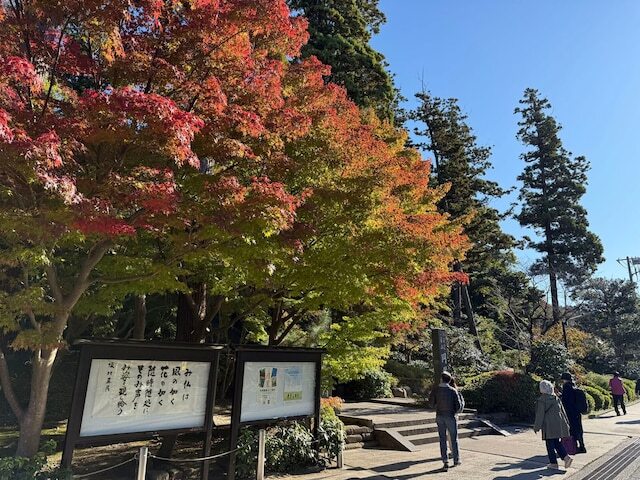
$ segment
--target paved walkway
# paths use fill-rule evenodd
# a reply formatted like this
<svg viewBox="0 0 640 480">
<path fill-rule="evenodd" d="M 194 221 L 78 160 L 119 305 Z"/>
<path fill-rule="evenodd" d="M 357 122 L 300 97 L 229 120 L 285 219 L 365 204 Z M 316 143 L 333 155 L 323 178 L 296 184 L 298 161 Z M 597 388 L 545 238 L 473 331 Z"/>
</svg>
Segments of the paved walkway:
<svg viewBox="0 0 640 480">
<path fill-rule="evenodd" d="M 545 467 L 548 462 L 543 441 L 531 429 L 512 427 L 513 435 L 509 437 L 487 436 L 465 439 L 460 443 L 462 465 L 445 472 L 440 472 L 439 445 L 430 445 L 424 450 L 417 452 L 403 452 L 384 450 L 355 450 L 345 452 L 345 468 L 341 470 L 332 469 L 317 473 L 286 478 L 300 480 L 349 480 L 364 479 L 368 480 L 459 479 L 469 480 L 482 479 L 504 480 L 509 479 L 530 480 L 552 477 L 575 480 L 590 479 L 587 473 L 625 448 L 625 444 L 640 436 L 640 403 L 629 407 L 627 416 L 617 417 L 612 413 L 593 419 L 584 419 L 585 439 L 588 453 L 576 455 L 573 466 L 566 472 L 551 471 Z M 640 480 L 640 457 L 615 479 Z"/>
</svg>

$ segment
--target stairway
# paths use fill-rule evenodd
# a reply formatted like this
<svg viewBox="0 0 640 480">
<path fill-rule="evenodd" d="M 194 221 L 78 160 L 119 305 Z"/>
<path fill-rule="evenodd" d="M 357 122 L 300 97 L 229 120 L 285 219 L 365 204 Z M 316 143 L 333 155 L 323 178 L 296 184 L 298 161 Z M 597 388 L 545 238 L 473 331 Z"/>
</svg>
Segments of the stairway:
<svg viewBox="0 0 640 480">
<path fill-rule="evenodd" d="M 373 448 L 379 445 L 375 438 L 373 428 L 368 426 L 360 425 L 355 425 L 345 425 L 345 449 L 347 450 L 361 448 Z"/>
<path fill-rule="evenodd" d="M 355 404 L 347 404 L 345 410 L 340 414 L 340 418 L 346 424 L 347 444 L 346 448 L 372 447 L 379 446 L 385 448 L 404 451 L 414 451 L 424 449 L 426 445 L 439 442 L 435 417 L 435 412 L 431 410 L 394 405 L 386 405 L 369 402 L 362 402 Z M 466 411 L 458 416 L 458 435 L 460 440 L 482 435 L 495 434 L 507 434 L 489 421 L 478 417 L 474 411 Z"/>
<path fill-rule="evenodd" d="M 414 451 L 422 449 L 426 445 L 439 442 L 439 438 L 435 419 L 435 415 L 403 421 L 375 423 L 374 430 L 376 439 L 382 446 L 399 450 Z M 462 439 L 485 435 L 499 434 L 493 428 L 477 417 L 475 413 L 463 413 L 458 416 L 458 438 Z"/>
</svg>

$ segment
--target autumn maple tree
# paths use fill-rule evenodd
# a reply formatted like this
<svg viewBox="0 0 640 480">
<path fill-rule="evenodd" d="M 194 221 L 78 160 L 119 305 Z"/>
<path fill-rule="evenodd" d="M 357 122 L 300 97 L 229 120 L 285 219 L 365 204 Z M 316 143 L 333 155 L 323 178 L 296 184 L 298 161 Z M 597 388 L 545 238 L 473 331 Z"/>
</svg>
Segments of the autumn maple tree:
<svg viewBox="0 0 640 480">
<path fill-rule="evenodd" d="M 194 296 L 193 285 L 198 285 L 210 308 L 193 328 L 209 329 L 213 313 L 246 311 L 261 318 L 271 344 L 281 343 L 307 313 L 324 307 L 358 309 L 365 319 L 377 314 L 374 327 L 384 328 L 383 310 L 408 321 L 456 276 L 450 272 L 450 262 L 467 248 L 462 234 L 435 207 L 444 192 L 428 187 L 429 165 L 415 152 L 404 147 L 406 134 L 357 109 L 341 87 L 324 83 L 328 68 L 315 59 L 297 60 L 307 36 L 304 18 L 292 18 L 284 1 L 260 0 L 125 1 L 117 0 L 56 2 L 12 0 L 4 4 L 0 26 L 0 306 L 0 377 L 2 391 L 21 427 L 16 455 L 29 456 L 37 451 L 51 373 L 72 314 L 110 307 L 127 295 L 176 290 Z M 30 397 L 26 405 L 15 395 L 6 356 L 10 348 L 32 351 Z M 348 320 L 332 329 L 348 331 Z"/>
</svg>

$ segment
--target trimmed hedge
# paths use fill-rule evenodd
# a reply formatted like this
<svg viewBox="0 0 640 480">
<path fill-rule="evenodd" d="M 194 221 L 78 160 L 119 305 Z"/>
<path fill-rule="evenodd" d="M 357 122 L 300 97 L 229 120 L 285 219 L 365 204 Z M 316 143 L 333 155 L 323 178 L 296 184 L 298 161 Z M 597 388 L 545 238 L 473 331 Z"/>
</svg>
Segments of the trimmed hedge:
<svg viewBox="0 0 640 480">
<path fill-rule="evenodd" d="M 580 387 L 587 394 L 591 396 L 594 401 L 595 410 L 602 410 L 607 408 L 608 401 L 608 397 L 604 396 L 600 390 L 594 387 L 588 385 L 584 385 Z"/>
<path fill-rule="evenodd" d="M 480 412 L 505 412 L 511 414 L 515 419 L 530 420 L 535 416 L 535 404 L 539 394 L 539 384 L 540 378 L 534 375 L 518 373 L 509 370 L 484 373 L 468 379 L 462 390 L 467 406 L 476 409 Z"/>
<path fill-rule="evenodd" d="M 635 388 L 635 383 L 633 380 L 623 379 L 623 384 L 628 397 L 629 401 L 631 401 L 636 399 Z"/>
<path fill-rule="evenodd" d="M 589 414 L 595 411 L 596 410 L 595 406 L 595 402 L 593 397 L 585 390 L 585 395 L 588 405 L 589 408 L 587 413 Z"/>
</svg>

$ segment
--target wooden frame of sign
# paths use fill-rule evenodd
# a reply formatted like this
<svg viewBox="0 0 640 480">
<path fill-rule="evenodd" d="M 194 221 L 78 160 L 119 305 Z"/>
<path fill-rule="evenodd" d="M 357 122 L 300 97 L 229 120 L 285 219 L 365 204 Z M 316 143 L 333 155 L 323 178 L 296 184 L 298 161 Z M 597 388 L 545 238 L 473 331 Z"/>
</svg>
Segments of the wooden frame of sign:
<svg viewBox="0 0 640 480">
<path fill-rule="evenodd" d="M 232 410 L 230 440 L 230 451 L 235 451 L 237 445 L 241 427 L 246 426 L 270 426 L 283 421 L 314 419 L 313 428 L 313 436 L 318 441 L 318 430 L 320 419 L 321 370 L 323 349 L 294 348 L 284 347 L 240 346 L 236 348 L 235 362 L 234 387 Z M 265 417 L 253 420 L 243 420 L 243 395 L 247 387 L 244 383 L 246 365 L 253 362 L 258 363 L 264 366 L 271 364 L 276 365 L 286 363 L 286 367 L 277 367 L 286 370 L 297 367 L 289 364 L 313 364 L 314 369 L 313 376 L 314 383 L 312 405 L 305 413 L 289 415 L 285 413 L 277 413 L 273 416 L 265 412 Z M 230 454 L 227 479 L 235 480 L 235 454 Z M 297 368 L 297 376 L 302 376 L 303 368 Z M 280 385 L 287 380 L 283 378 Z M 264 409 L 268 412 L 269 408 Z"/>
<path fill-rule="evenodd" d="M 78 446 L 94 446 L 148 439 L 158 435 L 173 435 L 185 433 L 204 433 L 203 457 L 210 456 L 217 380 L 220 355 L 225 346 L 206 344 L 162 343 L 139 341 L 93 340 L 78 340 L 73 346 L 80 348 L 80 356 L 61 464 L 67 468 L 71 466 L 74 449 Z M 109 364 L 118 364 L 150 362 L 191 362 L 195 364 L 208 363 L 208 374 L 206 382 L 206 394 L 202 424 L 183 428 L 162 428 L 162 424 L 153 428 L 143 427 L 124 433 L 82 434 L 84 411 L 90 407 L 86 405 L 90 380 L 98 375 L 91 376 L 94 360 L 96 360 L 96 373 L 100 365 Z M 207 480 L 209 471 L 209 461 L 203 461 L 201 479 Z M 185 375 L 190 372 L 189 368 L 176 367 L 176 375 Z M 130 377 L 133 383 L 135 368 L 126 380 L 122 380 L 123 387 Z M 89 393 L 95 404 L 97 393 Z M 174 408 L 165 403 L 163 409 Z M 153 383 L 145 391 L 153 390 Z M 162 400 L 170 401 L 169 396 Z M 162 387 L 158 387 L 158 395 Z M 154 367 L 148 366 L 149 371 Z M 113 409 L 118 409 L 117 404 Z"/>
</svg>

